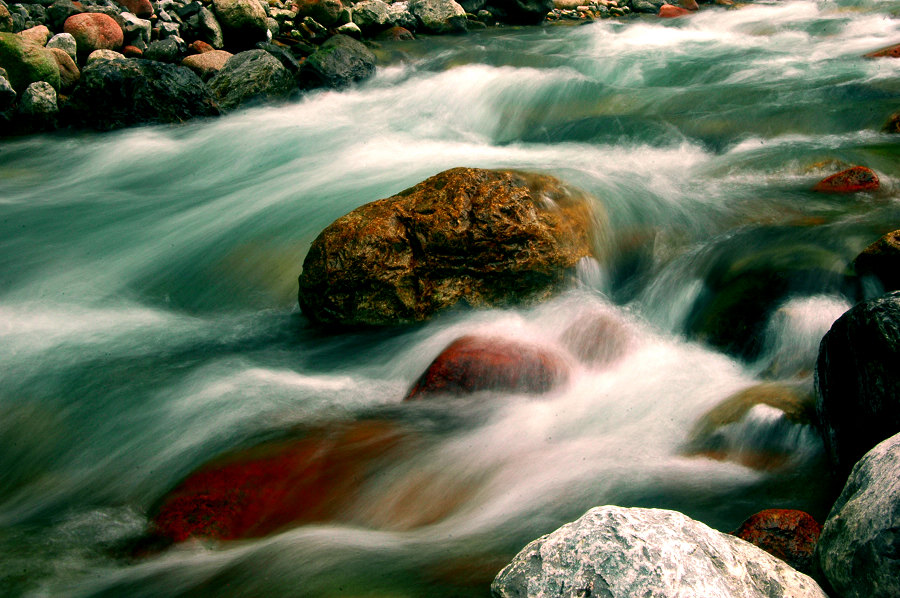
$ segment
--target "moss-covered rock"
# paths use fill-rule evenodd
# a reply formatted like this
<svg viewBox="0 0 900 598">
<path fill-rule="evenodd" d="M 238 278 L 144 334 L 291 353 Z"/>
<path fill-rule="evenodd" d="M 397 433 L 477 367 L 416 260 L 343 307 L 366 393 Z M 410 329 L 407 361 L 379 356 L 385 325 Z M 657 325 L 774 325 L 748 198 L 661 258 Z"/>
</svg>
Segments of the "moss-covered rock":
<svg viewBox="0 0 900 598">
<path fill-rule="evenodd" d="M 13 88 L 18 93 L 22 93 L 32 82 L 45 81 L 58 90 L 60 86 L 60 75 L 56 60 L 51 52 L 45 48 L 20 36 L 10 33 L 0 33 L 0 67 L 4 68 L 8 74 L 8 79 Z"/>
</svg>

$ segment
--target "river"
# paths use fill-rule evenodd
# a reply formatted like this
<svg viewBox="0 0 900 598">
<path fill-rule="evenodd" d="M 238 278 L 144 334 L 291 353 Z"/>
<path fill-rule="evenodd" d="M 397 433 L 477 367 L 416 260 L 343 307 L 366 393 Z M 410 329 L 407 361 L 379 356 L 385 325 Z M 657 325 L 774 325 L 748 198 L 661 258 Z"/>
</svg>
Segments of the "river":
<svg viewBox="0 0 900 598">
<path fill-rule="evenodd" d="M 0 591 L 4 596 L 486 596 L 491 577 L 526 543 L 600 504 L 674 508 L 726 532 L 763 507 L 803 508 L 823 520 L 833 492 L 815 430 L 761 406 L 727 431 L 732 447 L 787 455 L 775 468 L 691 455 L 684 449 L 698 418 L 730 395 L 769 379 L 810 391 L 818 341 L 836 318 L 860 297 L 878 291 L 847 283 L 847 265 L 861 249 L 900 224 L 900 142 L 879 130 L 900 104 L 900 60 L 867 60 L 862 54 L 900 41 L 900 1 L 789 1 L 705 9 L 688 19 L 637 18 L 575 26 L 494 29 L 458 36 L 382 45 L 375 79 L 343 92 L 317 91 L 289 104 L 253 108 L 212 120 L 107 133 L 71 132 L 4 140 L 0 150 Z M 585 262 L 572 289 L 544 305 L 484 311 L 454 311 L 423 325 L 377 332 L 311 329 L 297 308 L 297 276 L 312 239 L 336 217 L 454 166 L 522 169 L 552 174 L 592 194 L 607 226 L 605 264 Z M 128 558 L 120 548 L 144 533 L 152 506 L 185 475 L 222 452 L 276 436 L 283 430 L 363 419 L 393 421 L 418 440 L 370 479 L 348 519 L 294 527 L 266 538 L 215 544 L 192 542 L 143 558 Z M 565 331 L 599 312 L 618 322 L 629 342 L 622 358 L 603 369 L 572 359 L 569 383 L 540 397 L 485 393 L 471 399 L 401 403 L 406 391 L 443 347 L 465 333 L 505 336 L 558 348 Z M 754 346 L 726 346 L 698 324 L 698 311 L 729 291 L 727 272 L 767 272 L 761 298 L 777 304 Z M 814 194 L 809 188 L 828 174 L 855 163 L 873 168 L 882 179 L 880 191 L 850 196 Z"/>
</svg>

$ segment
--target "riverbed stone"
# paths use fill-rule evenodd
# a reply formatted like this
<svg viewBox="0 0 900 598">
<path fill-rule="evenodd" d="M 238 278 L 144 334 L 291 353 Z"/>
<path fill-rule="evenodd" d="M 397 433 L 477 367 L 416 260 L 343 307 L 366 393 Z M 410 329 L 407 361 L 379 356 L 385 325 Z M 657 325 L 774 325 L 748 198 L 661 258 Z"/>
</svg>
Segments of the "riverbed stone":
<svg viewBox="0 0 900 598">
<path fill-rule="evenodd" d="M 586 195 L 549 176 L 514 171 L 456 168 L 442 172 L 390 198 L 368 203 L 333 222 L 317 237 L 306 256 L 300 278 L 299 302 L 304 313 L 314 324 L 383 325 L 422 321 L 459 304 L 485 308 L 546 299 L 567 286 L 576 263 L 592 253 L 592 208 Z"/>
<path fill-rule="evenodd" d="M 6 77 L 0 76 L 0 112 L 6 111 L 14 105 L 17 97 L 17 95 L 14 89 Z"/>
<path fill-rule="evenodd" d="M 886 234 L 863 250 L 854 260 L 853 267 L 856 274 L 861 277 L 875 277 L 884 291 L 900 290 L 900 229 Z"/>
<path fill-rule="evenodd" d="M 823 527 L 808 512 L 792 509 L 767 509 L 753 515 L 742 523 L 733 535 L 759 547 L 787 563 L 795 569 L 808 575 L 816 574 L 815 548 Z"/>
<path fill-rule="evenodd" d="M 300 77 L 303 86 L 308 88 L 325 87 L 340 89 L 373 76 L 376 69 L 376 57 L 364 44 L 348 36 L 339 34 L 331 37 L 305 61 L 301 68 Z"/>
<path fill-rule="evenodd" d="M 124 54 L 113 50 L 105 49 L 101 49 L 92 51 L 85 61 L 85 66 L 97 61 L 113 61 L 123 59 L 125 58 Z"/>
<path fill-rule="evenodd" d="M 125 43 L 134 45 L 138 40 L 144 47 L 151 42 L 151 21 L 146 19 L 140 18 L 132 13 L 124 12 L 120 15 L 124 23 L 123 30 Z"/>
<path fill-rule="evenodd" d="M 230 58 L 214 77 L 209 81 L 209 85 L 216 97 L 219 107 L 224 110 L 231 110 L 248 103 L 287 98 L 296 88 L 293 75 L 273 56 L 260 48 L 239 53 Z"/>
<path fill-rule="evenodd" d="M 436 34 L 461 33 L 467 31 L 468 21 L 464 9 L 454 0 L 409 0 L 409 10 L 419 21 L 424 30 Z"/>
<path fill-rule="evenodd" d="M 46 15 L 46 22 L 52 31 L 59 31 L 63 29 L 65 21 L 70 17 L 78 13 L 86 12 L 81 3 L 76 4 L 70 0 L 58 0 L 47 8 Z"/>
<path fill-rule="evenodd" d="M 864 55 L 867 58 L 900 58 L 900 42 L 871 52 Z"/>
<path fill-rule="evenodd" d="M 64 25 L 64 31 L 72 35 L 76 41 L 79 56 L 87 56 L 93 51 L 102 49 L 111 50 L 117 50 L 122 47 L 124 40 L 123 30 L 117 22 L 111 16 L 101 13 L 80 13 L 67 18 Z"/>
<path fill-rule="evenodd" d="M 43 25 L 36 25 L 36 26 L 26 29 L 17 34 L 22 37 L 35 43 L 41 46 L 45 46 L 51 36 L 50 29 Z"/>
<path fill-rule="evenodd" d="M 81 80 L 67 103 L 67 111 L 73 124 L 105 130 L 145 123 L 173 123 L 182 122 L 196 117 L 217 115 L 219 111 L 211 91 L 196 74 L 186 67 L 142 59 L 123 58 L 118 60 L 94 62 L 83 69 Z"/>
<path fill-rule="evenodd" d="M 19 109 L 22 114 L 34 118 L 46 119 L 54 117 L 58 113 L 57 96 L 56 90 L 47 82 L 41 81 L 30 84 L 21 95 L 19 101 Z"/>
<path fill-rule="evenodd" d="M 841 598 L 896 598 L 900 593 L 900 559 L 898 555 L 898 532 L 900 528 L 900 435 L 894 435 L 873 448 L 857 463 L 826 520 L 817 547 L 818 562 L 826 578 Z"/>
<path fill-rule="evenodd" d="M 0 33 L 0 64 L 6 69 L 9 82 L 17 93 L 22 93 L 32 82 L 45 81 L 51 84 L 54 88 L 58 89 L 60 84 L 58 67 L 52 52 L 34 42 L 12 33 Z"/>
<path fill-rule="evenodd" d="M 875 191 L 879 189 L 880 183 L 877 174 L 869 168 L 861 166 L 855 166 L 825 178 L 814 186 L 812 190 L 823 193 L 853 193 L 865 191 Z"/>
<path fill-rule="evenodd" d="M 553 0 L 493 0 L 487 5 L 493 9 L 499 9 L 503 16 L 503 20 L 511 23 L 527 25 L 532 24 L 537 24 L 543 21 L 547 15 L 547 13 L 553 9 Z"/>
<path fill-rule="evenodd" d="M 68 53 L 59 48 L 52 48 L 49 50 L 53 53 L 58 65 L 60 76 L 60 91 L 67 93 L 73 89 L 80 78 L 80 71 L 76 63 Z"/>
<path fill-rule="evenodd" d="M 5 2 L 0 1 L 0 32 L 13 32 L 14 25 L 12 16 Z"/>
<path fill-rule="evenodd" d="M 154 14 L 154 10 L 150 0 L 114 0 L 118 5 L 122 7 L 128 12 L 135 15 L 140 18 L 149 18 Z"/>
<path fill-rule="evenodd" d="M 175 543 L 194 538 L 229 540 L 262 537 L 296 525 L 335 519 L 358 494 L 364 478 L 378 467 L 379 462 L 405 446 L 411 437 L 400 427 L 388 422 L 374 420 L 333 424 L 325 428 L 310 430 L 300 438 L 277 441 L 223 455 L 190 474 L 166 495 L 151 511 L 152 533 Z"/>
<path fill-rule="evenodd" d="M 389 20 L 392 27 L 397 27 L 409 30 L 416 30 L 418 23 L 416 18 L 409 9 L 409 2 L 404 1 L 400 2 L 394 2 L 389 5 Z"/>
<path fill-rule="evenodd" d="M 822 340 L 816 367 L 815 380 L 817 396 L 816 408 L 826 447 L 835 470 L 840 475 L 846 476 L 858 459 L 879 442 L 900 432 L 900 370 L 897 366 L 900 361 L 900 291 L 894 291 L 880 297 L 859 303 L 838 319 Z"/>
<path fill-rule="evenodd" d="M 692 11 L 682 7 L 669 4 L 663 4 L 660 8 L 658 14 L 659 18 L 676 18 L 688 16 L 692 14 Z"/>
<path fill-rule="evenodd" d="M 416 39 L 411 31 L 403 27 L 396 26 L 388 29 L 380 33 L 377 39 L 380 39 L 394 41 L 407 41 Z"/>
<path fill-rule="evenodd" d="M 71 34 L 65 33 L 61 33 L 53 36 L 47 43 L 46 47 L 51 50 L 55 48 L 63 50 L 71 57 L 73 61 L 77 61 L 77 45 L 75 39 Z"/>
<path fill-rule="evenodd" d="M 825 594 L 814 580 L 757 547 L 733 536 L 716 531 L 675 511 L 605 506 L 592 509 L 579 519 L 530 543 L 497 576 L 490 587 L 493 598 L 532 597 L 567 597 L 601 596 L 609 598 L 632 598 L 636 596 L 699 598 L 771 598 L 775 596 L 790 596 L 794 598 L 826 598 Z"/>
<path fill-rule="evenodd" d="M 223 50 L 214 50 L 200 54 L 196 54 L 185 57 L 182 62 L 183 65 L 189 68 L 201 77 L 205 81 L 207 81 L 222 69 L 233 54 Z"/>
<path fill-rule="evenodd" d="M 267 40 L 268 29 L 266 20 L 267 16 L 263 6 L 256 0 L 212 0 L 215 16 L 222 29 L 225 43 L 230 48 L 244 49 L 252 47 L 258 42 Z"/>
<path fill-rule="evenodd" d="M 180 63 L 187 54 L 187 46 L 184 40 L 176 35 L 168 38 L 151 42 L 144 52 L 145 59 L 176 64 Z"/>
<path fill-rule="evenodd" d="M 565 382 L 568 376 L 568 369 L 563 359 L 551 349 L 522 341 L 494 336 L 467 335 L 456 339 L 435 358 L 409 392 L 405 400 L 420 400 L 435 396 L 460 396 L 482 391 L 500 391 L 531 394 L 543 394 Z"/>
<path fill-rule="evenodd" d="M 884 133 L 900 134 L 900 111 L 891 115 L 886 122 L 882 129 Z"/>
<path fill-rule="evenodd" d="M 325 26 L 330 27 L 338 23 L 344 8 L 343 3 L 339 0 L 295 0 L 294 3 L 298 10 L 298 17 L 302 18 L 308 16 Z"/>
<path fill-rule="evenodd" d="M 391 21 L 390 9 L 387 3 L 380 0 L 365 0 L 354 5 L 352 15 L 352 22 L 356 24 L 364 33 L 369 34 L 375 33 L 386 28 L 390 25 Z"/>
</svg>

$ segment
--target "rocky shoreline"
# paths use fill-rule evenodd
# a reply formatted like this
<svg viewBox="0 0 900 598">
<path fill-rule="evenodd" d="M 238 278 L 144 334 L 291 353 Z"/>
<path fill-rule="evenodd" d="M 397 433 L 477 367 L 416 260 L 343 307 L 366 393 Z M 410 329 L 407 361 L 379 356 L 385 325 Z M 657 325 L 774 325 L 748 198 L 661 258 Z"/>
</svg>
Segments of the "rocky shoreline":
<svg viewBox="0 0 900 598">
<path fill-rule="evenodd" d="M 695 0 L 682 0 L 678 7 L 661 0 L 487 0 L 414 0 L 389 3 L 379 0 L 204 0 L 200 1 L 162 0 L 39 0 L 9 3 L 0 0 L 0 135 L 27 134 L 67 127 L 107 130 L 143 124 L 183 122 L 196 117 L 211 117 L 260 102 L 283 101 L 315 88 L 339 89 L 375 75 L 376 57 L 369 48 L 383 41 L 409 41 L 417 35 L 459 34 L 489 27 L 626 17 L 639 12 L 675 18 L 699 8 Z"/>
</svg>

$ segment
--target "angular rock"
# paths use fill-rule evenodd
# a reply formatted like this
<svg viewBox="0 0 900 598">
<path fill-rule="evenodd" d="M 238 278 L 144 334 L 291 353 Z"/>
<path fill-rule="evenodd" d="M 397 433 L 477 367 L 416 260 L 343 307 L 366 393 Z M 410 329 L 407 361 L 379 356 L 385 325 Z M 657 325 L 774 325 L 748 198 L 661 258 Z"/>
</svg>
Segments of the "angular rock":
<svg viewBox="0 0 900 598">
<path fill-rule="evenodd" d="M 8 81 L 17 92 L 23 92 L 32 82 L 45 81 L 51 84 L 54 88 L 58 89 L 60 84 L 58 67 L 52 52 L 37 44 L 12 33 L 0 33 L 0 64 L 6 69 Z"/>
<path fill-rule="evenodd" d="M 900 526 L 900 435 L 896 435 L 877 445 L 857 463 L 825 522 L 817 547 L 818 562 L 826 578 L 842 598 L 895 598 L 898 594 L 900 574 L 900 559 L 898 555 L 898 530 Z"/>
<path fill-rule="evenodd" d="M 256 49 L 239 53 L 230 58 L 219 72 L 209 81 L 209 85 L 216 97 L 219 107 L 224 110 L 231 110 L 247 103 L 287 98 L 296 88 L 293 76 L 275 57 L 263 50 Z"/>
<path fill-rule="evenodd" d="M 17 95 L 11 84 L 9 82 L 5 77 L 0 76 L 0 112 L 6 111 L 14 105 Z"/>
<path fill-rule="evenodd" d="M 97 61 L 83 69 L 81 80 L 65 106 L 74 124 L 104 130 L 145 123 L 176 123 L 203 116 L 213 116 L 219 113 L 211 91 L 189 68 L 149 60 L 124 58 L 116 61 Z"/>
<path fill-rule="evenodd" d="M 868 168 L 861 166 L 856 166 L 825 178 L 814 186 L 813 190 L 818 192 L 829 193 L 852 193 L 864 191 L 874 191 L 878 189 L 880 185 L 879 180 L 875 172 Z"/>
<path fill-rule="evenodd" d="M 267 34 L 268 30 L 266 21 L 267 15 L 262 5 L 256 0 L 213 0 L 214 14 L 223 31 L 225 44 L 230 48 L 251 48 L 258 42 L 267 40 Z"/>
<path fill-rule="evenodd" d="M 72 16 L 80 13 L 85 12 L 80 2 L 77 5 L 70 0 L 58 0 L 47 8 L 47 25 L 54 31 L 58 31 L 62 29 L 66 20 Z"/>
<path fill-rule="evenodd" d="M 151 42 L 151 21 L 146 19 L 139 18 L 131 13 L 125 12 L 120 14 L 124 22 L 123 29 L 125 43 L 134 44 L 136 40 L 140 40 L 145 46 Z"/>
<path fill-rule="evenodd" d="M 123 46 L 124 36 L 121 26 L 111 17 L 101 13 L 80 13 L 67 18 L 64 25 L 64 33 L 69 33 L 75 38 L 79 55 L 87 56 L 92 52 L 100 49 L 117 50 Z"/>
<path fill-rule="evenodd" d="M 22 114 L 30 117 L 44 119 L 53 118 L 59 111 L 57 103 L 57 97 L 56 90 L 47 82 L 41 81 L 30 84 L 21 95 L 19 102 L 19 109 Z"/>
<path fill-rule="evenodd" d="M 305 258 L 300 281 L 299 305 L 312 322 L 323 324 L 380 325 L 422 321 L 460 303 L 483 308 L 544 299 L 565 286 L 578 259 L 592 254 L 591 208 L 586 196 L 551 177 L 520 172 L 456 168 L 441 173 L 392 197 L 367 204 L 336 220 L 317 237 Z"/>
<path fill-rule="evenodd" d="M 343 508 L 356 496 L 365 477 L 377 467 L 379 461 L 390 455 L 406 442 L 406 434 L 394 425 L 378 421 L 362 421 L 311 431 L 304 438 L 274 442 L 225 455 L 195 471 L 164 497 L 151 515 L 155 534 L 174 542 L 180 542 L 193 537 L 226 540 L 261 537 L 295 525 L 339 518 Z"/>
<path fill-rule="evenodd" d="M 38 25 L 19 32 L 18 35 L 41 46 L 45 46 L 52 35 L 50 31 L 45 25 Z"/>
<path fill-rule="evenodd" d="M 692 14 L 692 11 L 681 7 L 668 4 L 665 4 L 660 7 L 658 14 L 659 18 L 675 18 L 687 16 Z"/>
<path fill-rule="evenodd" d="M 859 303 L 837 320 L 822 340 L 816 367 L 816 408 L 825 443 L 837 474 L 846 475 L 858 459 L 879 442 L 900 432 L 900 370 L 897 366 L 900 361 L 900 291 L 895 291 L 878 298 Z"/>
<path fill-rule="evenodd" d="M 224 46 L 224 33 L 220 24 L 211 11 L 203 7 L 193 16 L 186 21 L 185 25 L 192 34 L 199 40 L 206 42 L 216 49 L 222 49 Z"/>
<path fill-rule="evenodd" d="M 865 54 L 864 57 L 869 58 L 900 58 L 900 44 L 896 44 Z"/>
<path fill-rule="evenodd" d="M 344 8 L 340 0 L 294 0 L 298 10 L 298 16 L 302 21 L 302 18 L 308 16 L 325 26 L 330 27 L 338 23 Z"/>
<path fill-rule="evenodd" d="M 854 260 L 853 265 L 855 273 L 862 277 L 873 277 L 877 279 L 884 291 L 892 291 L 900 289 L 900 229 L 888 233 L 862 251 Z"/>
<path fill-rule="evenodd" d="M 214 50 L 201 54 L 190 55 L 183 59 L 182 64 L 193 71 L 205 81 L 207 81 L 222 69 L 233 54 L 222 50 Z"/>
<path fill-rule="evenodd" d="M 419 400 L 436 395 L 464 395 L 482 391 L 503 391 L 519 393 L 538 394 L 547 392 L 565 381 L 569 372 L 564 361 L 552 351 L 542 347 L 518 341 L 496 337 L 464 336 L 454 341 L 438 355 L 410 390 L 405 400 Z"/>
<path fill-rule="evenodd" d="M 60 77 L 60 91 L 65 92 L 71 91 L 80 79 L 80 71 L 71 56 L 63 50 L 59 48 L 52 48 L 49 50 L 53 53 L 58 65 Z"/>
<path fill-rule="evenodd" d="M 257 49 L 264 50 L 280 61 L 283 66 L 290 71 L 292 75 L 296 75 L 300 68 L 300 64 L 290 49 L 273 43 L 261 43 L 257 45 Z"/>
<path fill-rule="evenodd" d="M 500 10 L 504 16 L 504 20 L 511 23 L 524 24 L 537 24 L 543 21 L 549 11 L 553 9 L 553 0 L 493 0 L 489 6 Z"/>
<path fill-rule="evenodd" d="M 742 523 L 733 535 L 753 544 L 782 560 L 798 571 L 811 575 L 816 572 L 815 548 L 823 527 L 810 515 L 803 511 L 787 509 L 768 509 L 755 514 Z"/>
<path fill-rule="evenodd" d="M 144 53 L 145 59 L 176 64 L 181 62 L 187 53 L 187 46 L 180 37 L 174 36 L 165 39 L 152 42 Z"/>
<path fill-rule="evenodd" d="M 355 82 L 361 81 L 374 75 L 376 68 L 376 59 L 373 53 L 362 43 L 347 36 L 338 34 L 333 36 L 329 39 L 305 61 L 301 68 L 300 75 L 303 86 L 309 88 L 319 87 L 344 88 Z"/>
<path fill-rule="evenodd" d="M 92 51 L 85 61 L 86 65 L 99 61 L 113 61 L 123 59 L 125 58 L 124 54 L 113 50 L 103 49 Z"/>
<path fill-rule="evenodd" d="M 353 22 L 365 33 L 370 34 L 386 28 L 390 25 L 391 21 L 390 9 L 387 3 L 380 0 L 365 0 L 354 5 L 353 9 L 352 18 Z"/>
<path fill-rule="evenodd" d="M 74 37 L 70 34 L 65 33 L 61 33 L 52 37 L 47 43 L 46 47 L 51 50 L 54 48 L 60 49 L 64 51 L 71 57 L 73 61 L 77 60 L 77 45 Z"/>
<path fill-rule="evenodd" d="M 636 596 L 718 598 L 771 598 L 777 596 L 790 596 L 794 598 L 825 598 L 825 594 L 811 578 L 796 571 L 779 559 L 744 541 L 716 531 L 675 511 L 607 506 L 592 509 L 579 519 L 529 544 L 497 576 L 491 586 L 492 597 L 499 598 L 532 596 L 632 598 Z"/>
<path fill-rule="evenodd" d="M 123 7 L 126 11 L 135 15 L 140 18 L 150 18 L 154 13 L 153 7 L 150 0 L 115 0 L 116 3 Z"/>
<path fill-rule="evenodd" d="M 351 37 L 354 39 L 359 40 L 362 38 L 362 31 L 359 26 L 352 22 L 341 25 L 335 29 L 336 34 L 339 34 Z"/>
<path fill-rule="evenodd" d="M 401 2 L 394 2 L 389 5 L 389 23 L 394 27 L 398 27 L 403 29 L 412 30 L 417 28 L 418 22 L 415 16 L 410 11 L 408 2 L 405 1 Z"/>
<path fill-rule="evenodd" d="M 466 31 L 468 22 L 463 8 L 454 0 L 410 0 L 409 5 L 409 10 L 419 21 L 424 30 L 437 34 L 461 33 Z"/>
</svg>

